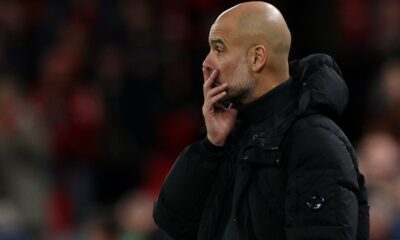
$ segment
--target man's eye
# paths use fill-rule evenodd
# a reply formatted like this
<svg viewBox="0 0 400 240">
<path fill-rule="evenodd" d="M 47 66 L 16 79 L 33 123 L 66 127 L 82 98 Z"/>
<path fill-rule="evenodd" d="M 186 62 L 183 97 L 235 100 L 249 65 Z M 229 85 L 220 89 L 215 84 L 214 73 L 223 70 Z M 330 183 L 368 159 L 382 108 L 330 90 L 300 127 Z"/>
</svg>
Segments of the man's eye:
<svg viewBox="0 0 400 240">
<path fill-rule="evenodd" d="M 222 49 L 217 47 L 216 49 L 215 49 L 218 54 L 222 52 Z"/>
</svg>

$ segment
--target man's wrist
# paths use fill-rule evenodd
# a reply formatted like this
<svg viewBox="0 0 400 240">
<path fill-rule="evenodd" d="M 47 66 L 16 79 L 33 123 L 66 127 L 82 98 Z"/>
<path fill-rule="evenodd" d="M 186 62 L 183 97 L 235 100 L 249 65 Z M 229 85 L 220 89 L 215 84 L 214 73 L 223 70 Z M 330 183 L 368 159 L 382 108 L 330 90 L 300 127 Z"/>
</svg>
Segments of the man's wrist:
<svg viewBox="0 0 400 240">
<path fill-rule="evenodd" d="M 219 147 L 223 147 L 225 145 L 225 141 L 218 141 L 211 139 L 208 135 L 206 138 L 209 143 L 215 146 Z"/>
</svg>

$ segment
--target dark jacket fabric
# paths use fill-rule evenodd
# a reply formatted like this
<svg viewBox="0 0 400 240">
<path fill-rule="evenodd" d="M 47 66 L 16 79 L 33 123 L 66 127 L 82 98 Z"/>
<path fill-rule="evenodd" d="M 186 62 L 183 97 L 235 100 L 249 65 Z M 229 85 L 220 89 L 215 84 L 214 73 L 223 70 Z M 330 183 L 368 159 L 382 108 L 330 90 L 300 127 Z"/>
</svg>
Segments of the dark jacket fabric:
<svg viewBox="0 0 400 240">
<path fill-rule="evenodd" d="M 238 239 L 265 240 L 298 240 L 302 239 L 363 240 L 369 239 L 369 209 L 363 175 L 359 172 L 354 150 L 343 132 L 334 122 L 342 113 L 348 101 L 348 91 L 337 64 L 329 55 L 315 54 L 290 63 L 290 71 L 291 79 L 239 111 L 239 115 L 234 129 L 223 147 L 214 146 L 205 139 L 186 148 L 177 159 L 166 178 L 154 208 L 154 219 L 158 225 L 176 240 L 190 239 L 207 240 L 219 239 L 229 221 L 234 221 L 240 235 Z"/>
</svg>

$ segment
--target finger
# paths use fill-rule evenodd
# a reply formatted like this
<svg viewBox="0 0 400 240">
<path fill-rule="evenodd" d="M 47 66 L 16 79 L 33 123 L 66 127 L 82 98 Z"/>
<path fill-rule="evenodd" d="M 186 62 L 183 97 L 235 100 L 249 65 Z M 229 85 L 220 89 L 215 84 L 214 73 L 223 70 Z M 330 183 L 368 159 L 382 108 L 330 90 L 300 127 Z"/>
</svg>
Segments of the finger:
<svg viewBox="0 0 400 240">
<path fill-rule="evenodd" d="M 205 82 L 210 76 L 210 71 L 211 73 L 210 68 L 206 67 L 204 67 L 202 68 L 203 74 L 203 78 Z"/>
<path fill-rule="evenodd" d="M 206 103 L 206 108 L 209 109 L 213 108 L 219 100 L 222 100 L 225 96 L 226 95 L 226 91 L 224 91 L 216 95 L 209 99 Z"/>
<path fill-rule="evenodd" d="M 218 70 L 213 70 L 210 75 L 206 80 L 205 83 L 209 83 L 207 84 L 211 86 L 214 82 L 216 79 L 218 74 Z"/>
<path fill-rule="evenodd" d="M 220 85 L 209 90 L 207 93 L 206 97 L 209 98 L 210 98 L 227 89 L 227 84 L 225 83 L 222 85 Z"/>
<path fill-rule="evenodd" d="M 207 91 L 211 88 L 215 81 L 218 74 L 218 71 L 216 70 L 214 70 L 211 75 L 207 79 L 203 85 L 203 91 L 204 93 L 209 92 Z M 206 95 L 205 93 L 204 95 Z"/>
</svg>

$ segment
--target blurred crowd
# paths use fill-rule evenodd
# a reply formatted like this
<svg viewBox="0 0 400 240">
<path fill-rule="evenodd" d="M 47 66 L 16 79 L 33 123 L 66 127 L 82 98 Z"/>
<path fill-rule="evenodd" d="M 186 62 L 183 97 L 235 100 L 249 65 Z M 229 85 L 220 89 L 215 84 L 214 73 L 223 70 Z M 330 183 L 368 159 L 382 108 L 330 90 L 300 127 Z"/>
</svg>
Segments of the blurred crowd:
<svg viewBox="0 0 400 240">
<path fill-rule="evenodd" d="M 168 236 L 156 228 L 152 218 L 152 204 L 169 169 L 184 146 L 202 137 L 201 128 L 202 81 L 201 64 L 208 51 L 208 30 L 218 13 L 240 1 L 216 0 L 197 0 L 189 1 L 167 0 L 0 0 L 0 240 L 57 239 L 114 240 L 169 240 Z M 340 123 L 356 148 L 360 166 L 366 177 L 371 205 L 371 240 L 400 239 L 400 0 L 337 0 L 315 1 L 276 0 L 271 2 L 281 9 L 292 31 L 293 42 L 291 60 L 315 52 L 324 52 L 336 57 L 350 90 L 350 103 Z"/>
</svg>

